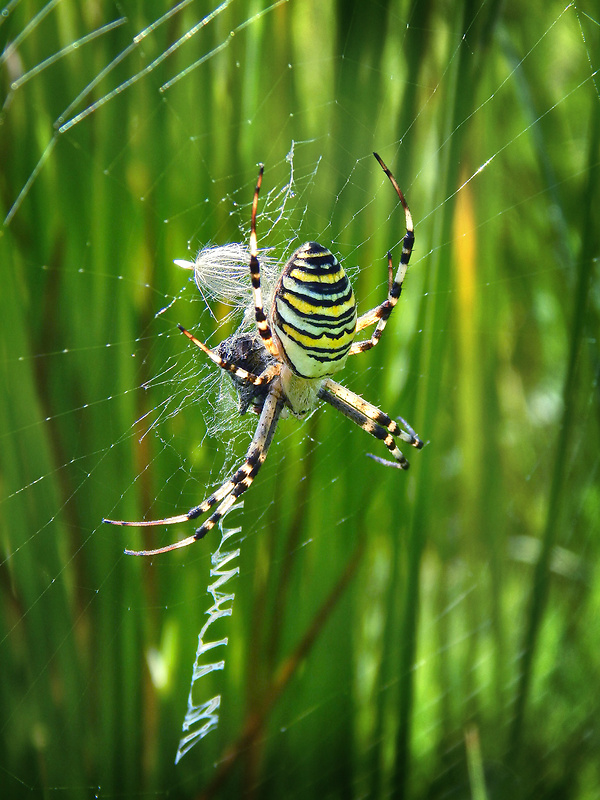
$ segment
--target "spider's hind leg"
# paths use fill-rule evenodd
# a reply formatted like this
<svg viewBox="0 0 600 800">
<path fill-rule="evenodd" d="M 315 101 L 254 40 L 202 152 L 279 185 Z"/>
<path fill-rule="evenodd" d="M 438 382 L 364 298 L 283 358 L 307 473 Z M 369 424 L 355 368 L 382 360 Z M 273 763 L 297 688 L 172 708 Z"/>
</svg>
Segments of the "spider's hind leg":
<svg viewBox="0 0 600 800">
<path fill-rule="evenodd" d="M 252 204 L 250 242 L 250 276 L 255 309 L 255 320 L 257 329 L 265 348 L 272 356 L 276 357 L 278 352 L 267 317 L 264 311 L 260 277 L 260 265 L 258 257 L 258 251 L 256 229 L 256 221 L 258 200 L 264 168 L 261 163 Z"/>
<path fill-rule="evenodd" d="M 362 353 L 376 346 L 380 339 L 389 318 L 399 299 L 407 269 L 414 245 L 415 238 L 413 220 L 406 200 L 395 178 L 377 153 L 373 154 L 390 181 L 399 199 L 404 211 L 406 231 L 403 241 L 401 257 L 395 277 L 392 279 L 393 272 L 392 257 L 389 251 L 387 255 L 388 263 L 388 296 L 380 305 L 359 317 L 356 330 L 359 332 L 373 325 L 377 325 L 370 339 L 353 343 L 349 354 Z"/>
</svg>

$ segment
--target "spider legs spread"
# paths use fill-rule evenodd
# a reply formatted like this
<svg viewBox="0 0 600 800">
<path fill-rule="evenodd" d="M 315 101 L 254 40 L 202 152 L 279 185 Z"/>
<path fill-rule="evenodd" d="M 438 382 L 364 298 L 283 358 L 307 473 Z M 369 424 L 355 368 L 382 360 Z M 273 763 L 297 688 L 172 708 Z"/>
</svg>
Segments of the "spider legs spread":
<svg viewBox="0 0 600 800">
<path fill-rule="evenodd" d="M 324 400 L 385 445 L 393 460 L 370 456 L 381 463 L 403 469 L 409 469 L 409 463 L 396 444 L 397 438 L 420 450 L 424 443 L 406 421 L 399 417 L 400 424 L 375 406 L 328 377 L 342 367 L 347 355 L 366 351 L 377 345 L 400 295 L 414 243 L 414 228 L 408 205 L 394 177 L 376 152 L 375 157 L 394 188 L 404 211 L 406 228 L 399 265 L 395 275 L 391 253 L 387 253 L 388 269 L 388 294 L 384 302 L 356 319 L 356 306 L 351 287 L 343 270 L 331 253 L 315 243 L 309 242 L 297 251 L 302 257 L 297 262 L 294 256 L 283 269 L 268 319 L 263 306 L 256 228 L 257 208 L 263 173 L 261 164 L 252 203 L 250 242 L 250 272 L 256 328 L 255 334 L 237 333 L 223 341 L 214 351 L 180 325 L 181 332 L 222 369 L 230 373 L 238 390 L 241 414 L 249 408 L 260 414 L 259 422 L 244 461 L 223 484 L 201 503 L 184 513 L 158 520 L 127 521 L 104 519 L 106 523 L 122 526 L 141 527 L 176 524 L 193 520 L 215 509 L 193 534 L 172 544 L 157 549 L 125 552 L 134 555 L 155 555 L 184 547 L 202 538 L 219 522 L 251 484 L 264 462 L 284 405 L 300 418 L 311 411 L 317 398 Z M 282 329 L 278 321 L 279 303 L 289 302 L 290 298 L 298 303 L 298 310 L 284 316 L 291 328 L 299 320 L 298 334 L 294 340 L 299 362 L 289 361 L 282 344 Z M 282 288 L 293 266 L 299 273 L 299 289 Z M 331 343 L 323 344 L 321 340 L 333 339 L 332 331 L 339 337 L 348 337 L 338 349 L 343 351 L 343 357 L 331 356 L 338 351 Z M 351 343 L 354 334 L 375 325 L 370 339 Z M 331 281 L 324 278 L 332 275 L 336 282 L 334 289 L 343 300 L 333 305 L 330 295 Z M 331 371 L 322 368 L 325 361 L 330 361 Z M 337 288 L 338 283 L 343 284 L 344 292 Z"/>
</svg>

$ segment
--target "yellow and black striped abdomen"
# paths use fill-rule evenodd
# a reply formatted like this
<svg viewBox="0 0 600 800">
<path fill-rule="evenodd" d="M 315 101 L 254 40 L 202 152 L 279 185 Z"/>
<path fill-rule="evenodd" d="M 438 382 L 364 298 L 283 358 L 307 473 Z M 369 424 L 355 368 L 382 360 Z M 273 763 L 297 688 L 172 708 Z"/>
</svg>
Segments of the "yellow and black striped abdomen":
<svg viewBox="0 0 600 800">
<path fill-rule="evenodd" d="M 355 334 L 357 316 L 355 299 L 350 282 L 343 268 L 329 250 L 314 242 L 309 242 L 296 250 L 284 268 L 274 295 L 271 314 L 272 328 L 276 336 L 281 354 L 294 373 L 304 378 L 319 378 L 332 375 L 344 366 Z"/>
</svg>

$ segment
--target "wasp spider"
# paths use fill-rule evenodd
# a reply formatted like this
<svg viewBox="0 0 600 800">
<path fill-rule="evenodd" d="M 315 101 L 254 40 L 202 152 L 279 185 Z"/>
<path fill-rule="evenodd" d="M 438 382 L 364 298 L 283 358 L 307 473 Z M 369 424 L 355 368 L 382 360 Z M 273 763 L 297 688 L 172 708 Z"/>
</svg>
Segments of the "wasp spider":
<svg viewBox="0 0 600 800">
<path fill-rule="evenodd" d="M 388 252 L 388 295 L 383 303 L 359 317 L 351 284 L 342 266 L 331 252 L 315 242 L 307 242 L 295 251 L 283 269 L 275 289 L 268 318 L 263 308 L 256 231 L 257 207 L 263 172 L 261 165 L 252 205 L 250 243 L 250 272 L 257 329 L 252 333 L 233 334 L 213 351 L 180 325 L 180 330 L 215 363 L 230 374 L 238 390 L 241 414 L 250 408 L 261 416 L 243 464 L 222 485 L 200 504 L 181 514 L 158 520 L 129 521 L 104 519 L 109 524 L 140 527 L 183 523 L 200 517 L 216 506 L 215 510 L 191 536 L 155 550 L 124 551 L 129 554 L 150 556 L 184 547 L 204 537 L 221 519 L 251 485 L 267 455 L 280 416 L 285 409 L 300 419 L 309 414 L 320 399 L 328 403 L 385 445 L 394 461 L 372 456 L 382 463 L 405 469 L 410 465 L 396 444 L 396 438 L 420 450 L 424 443 L 404 420 L 399 417 L 401 425 L 366 400 L 331 379 L 343 368 L 349 355 L 365 352 L 377 345 L 399 297 L 414 243 L 414 231 L 410 211 L 396 180 L 379 156 L 373 153 L 397 193 L 405 213 L 406 229 L 398 270 L 393 278 L 392 255 Z M 371 326 L 376 326 L 369 339 L 354 341 L 356 334 Z"/>
</svg>

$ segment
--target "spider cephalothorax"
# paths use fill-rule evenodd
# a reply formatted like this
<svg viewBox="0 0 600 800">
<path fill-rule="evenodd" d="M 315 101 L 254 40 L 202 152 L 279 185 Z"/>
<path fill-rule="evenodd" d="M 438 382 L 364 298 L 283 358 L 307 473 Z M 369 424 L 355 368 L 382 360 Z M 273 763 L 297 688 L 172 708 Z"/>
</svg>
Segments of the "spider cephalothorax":
<svg viewBox="0 0 600 800">
<path fill-rule="evenodd" d="M 253 332 L 233 333 L 213 351 L 181 326 L 180 330 L 222 369 L 230 373 L 238 392 L 240 414 L 251 408 L 261 416 L 244 462 L 227 481 L 199 505 L 182 514 L 163 519 L 137 521 L 103 520 L 111 524 L 140 527 L 175 524 L 195 519 L 217 506 L 215 511 L 191 536 L 159 549 L 125 552 L 136 555 L 153 555 L 186 546 L 201 538 L 218 523 L 251 484 L 265 459 L 279 419 L 285 409 L 301 419 L 313 411 L 319 399 L 327 402 L 384 444 L 394 461 L 377 460 L 406 470 L 410 465 L 396 444 L 397 438 L 420 450 L 424 443 L 401 417 L 400 424 L 358 395 L 332 380 L 332 376 L 343 368 L 348 357 L 376 346 L 400 294 L 414 242 L 414 232 L 410 211 L 397 182 L 376 152 L 376 158 L 395 189 L 405 213 L 406 229 L 398 270 L 393 278 L 392 255 L 388 252 L 389 295 L 381 305 L 358 317 L 352 286 L 342 266 L 331 252 L 315 242 L 308 242 L 297 249 L 283 268 L 274 291 L 269 314 L 265 314 L 262 297 L 256 231 L 257 204 L 264 170 L 261 165 L 252 205 L 250 244 L 250 268 L 256 328 Z M 373 325 L 375 329 L 369 339 L 355 342 L 355 334 Z"/>
</svg>

